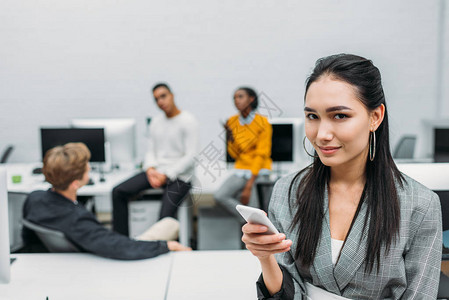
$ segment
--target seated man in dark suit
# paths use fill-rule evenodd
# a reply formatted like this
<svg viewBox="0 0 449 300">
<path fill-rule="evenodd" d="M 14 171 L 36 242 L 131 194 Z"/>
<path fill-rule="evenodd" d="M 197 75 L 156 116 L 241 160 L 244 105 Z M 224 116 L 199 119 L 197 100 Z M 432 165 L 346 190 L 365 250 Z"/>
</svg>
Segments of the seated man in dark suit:
<svg viewBox="0 0 449 300">
<path fill-rule="evenodd" d="M 140 241 L 131 239 L 123 235 L 114 232 L 107 229 L 100 224 L 94 215 L 77 202 L 77 190 L 86 184 L 89 180 L 89 167 L 90 151 L 83 143 L 70 143 L 63 146 L 59 146 L 49 150 L 44 157 L 43 172 L 47 181 L 52 184 L 52 188 L 46 191 L 35 191 L 28 196 L 23 209 L 23 218 L 38 225 L 63 232 L 70 241 L 83 251 L 110 258 L 128 260 L 151 258 L 170 251 L 177 251 L 192 250 L 174 241 Z M 25 228 L 22 234 L 25 243 L 37 240 L 33 232 Z"/>
</svg>

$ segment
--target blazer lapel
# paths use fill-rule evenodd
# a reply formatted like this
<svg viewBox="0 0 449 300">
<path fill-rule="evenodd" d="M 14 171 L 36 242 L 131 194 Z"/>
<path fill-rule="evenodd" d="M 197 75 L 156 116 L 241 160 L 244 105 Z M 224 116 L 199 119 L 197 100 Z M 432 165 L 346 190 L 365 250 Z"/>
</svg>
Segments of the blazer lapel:
<svg viewBox="0 0 449 300">
<path fill-rule="evenodd" d="M 328 201 L 328 197 L 327 184 L 326 186 L 324 196 L 324 218 L 321 235 L 313 265 L 310 269 L 310 272 L 313 278 L 313 284 L 318 285 L 324 287 L 328 291 L 336 294 L 341 296 L 340 290 L 335 279 L 334 274 L 334 267 L 332 263 L 331 242 L 330 225 L 329 218 Z"/>
<path fill-rule="evenodd" d="M 357 217 L 354 223 L 343 247 L 338 261 L 334 269 L 334 273 L 339 289 L 342 291 L 350 281 L 365 260 L 367 244 L 367 229 L 362 233 L 365 218 L 367 213 L 367 206 L 366 201 L 364 201 Z M 367 223 L 369 226 L 370 216 L 368 216 Z"/>
</svg>

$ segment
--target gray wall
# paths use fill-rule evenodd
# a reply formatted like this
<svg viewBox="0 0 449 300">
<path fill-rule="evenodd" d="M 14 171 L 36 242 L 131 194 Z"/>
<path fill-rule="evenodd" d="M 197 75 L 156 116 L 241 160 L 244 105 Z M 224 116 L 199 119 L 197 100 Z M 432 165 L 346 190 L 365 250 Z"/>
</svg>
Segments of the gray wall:
<svg viewBox="0 0 449 300">
<path fill-rule="evenodd" d="M 441 30 L 440 29 L 441 35 L 441 65 L 442 67 L 441 72 L 441 93 L 440 104 L 441 108 L 439 117 L 444 118 L 449 118 L 449 53 L 449 1 L 445 0 L 441 0 L 443 15 L 444 13 L 444 19 L 443 17 L 440 24 Z"/>
<path fill-rule="evenodd" d="M 0 126 L 0 152 L 8 143 L 16 146 L 11 162 L 30 162 L 40 160 L 39 126 L 65 126 L 74 117 L 134 117 L 138 120 L 139 156 L 143 155 L 145 117 L 159 113 L 149 91 L 155 82 L 163 80 L 171 84 L 180 107 L 192 111 L 201 121 L 201 141 L 203 148 L 221 133 L 219 121 L 234 113 L 232 94 L 235 88 L 243 84 L 255 87 L 278 106 L 275 116 L 290 117 L 302 116 L 302 101 L 305 79 L 317 58 L 339 52 L 355 53 L 372 59 L 382 72 L 391 118 L 392 144 L 403 134 L 419 132 L 420 120 L 436 118 L 439 110 L 444 116 L 449 117 L 449 69 L 448 58 L 438 54 L 439 44 L 449 49 L 448 21 L 444 22 L 445 33 L 441 34 L 441 16 L 449 16 L 447 4 L 444 13 L 440 13 L 442 1 L 349 1 L 269 1 L 265 0 L 229 1 L 210 0 L 198 1 L 100 1 L 84 0 L 46 1 L 5 1 L 0 2 Z M 438 72 L 438 66 L 444 62 L 444 72 Z M 439 93 L 444 101 L 437 100 Z"/>
</svg>

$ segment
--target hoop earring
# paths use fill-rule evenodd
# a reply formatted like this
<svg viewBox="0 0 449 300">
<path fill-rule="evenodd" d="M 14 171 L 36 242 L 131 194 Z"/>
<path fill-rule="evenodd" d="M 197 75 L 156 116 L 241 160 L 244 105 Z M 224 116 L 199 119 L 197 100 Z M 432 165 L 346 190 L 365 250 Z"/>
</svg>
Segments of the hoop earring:
<svg viewBox="0 0 449 300">
<path fill-rule="evenodd" d="M 306 135 L 303 140 L 303 146 L 305 151 L 308 156 L 315 158 L 320 157 L 317 155 L 312 155 L 307 151 L 305 143 L 306 137 Z"/>
<path fill-rule="evenodd" d="M 369 157 L 370 161 L 373 161 L 375 157 L 376 151 L 376 138 L 375 131 L 371 131 L 370 133 L 369 142 Z"/>
</svg>

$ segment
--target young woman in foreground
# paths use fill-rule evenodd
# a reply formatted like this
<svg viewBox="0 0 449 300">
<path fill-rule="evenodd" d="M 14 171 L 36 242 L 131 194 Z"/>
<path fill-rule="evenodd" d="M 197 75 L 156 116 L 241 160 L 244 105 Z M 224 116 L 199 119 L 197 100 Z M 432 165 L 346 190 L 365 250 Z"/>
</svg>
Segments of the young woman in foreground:
<svg viewBox="0 0 449 300">
<path fill-rule="evenodd" d="M 269 218 L 282 234 L 264 236 L 265 226 L 247 224 L 243 226 L 243 240 L 250 251 L 259 258 L 262 268 L 262 275 L 257 283 L 259 299 L 436 299 L 439 281 L 442 241 L 441 209 L 438 196 L 422 185 L 398 171 L 390 153 L 388 119 L 380 73 L 370 60 L 353 55 L 341 54 L 318 59 L 314 69 L 307 81 L 304 106 L 306 134 L 309 154 L 314 147 L 314 160 L 312 164 L 296 174 L 282 178 L 275 185 L 269 209 Z"/>
</svg>

